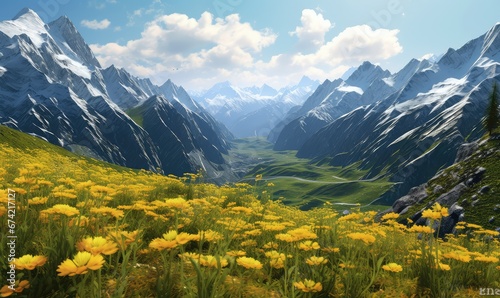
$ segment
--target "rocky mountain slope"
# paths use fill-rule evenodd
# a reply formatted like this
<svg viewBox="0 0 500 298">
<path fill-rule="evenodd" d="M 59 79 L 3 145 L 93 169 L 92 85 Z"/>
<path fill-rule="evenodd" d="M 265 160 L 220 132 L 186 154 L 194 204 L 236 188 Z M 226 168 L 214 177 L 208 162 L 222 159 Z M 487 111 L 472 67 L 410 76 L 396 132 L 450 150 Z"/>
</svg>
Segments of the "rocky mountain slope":
<svg viewBox="0 0 500 298">
<path fill-rule="evenodd" d="M 195 172 L 199 169 L 206 169 L 210 178 L 224 177 L 225 162 L 221 155 L 227 153 L 228 145 L 227 140 L 230 136 L 226 129 L 191 99 L 185 90 L 168 81 L 162 86 L 156 86 L 147 79 L 137 79 L 125 71 L 111 67 L 103 69 L 86 43 L 68 18 L 62 17 L 48 24 L 44 23 L 36 13 L 25 8 L 12 20 L 0 22 L 0 123 L 40 137 L 50 142 L 74 151 L 128 167 L 157 170 L 178 175 L 188 172 Z M 158 117 L 142 117 L 148 122 L 140 124 L 127 115 L 128 111 L 149 102 L 157 102 L 161 96 L 162 106 L 144 106 L 144 111 L 152 108 L 166 113 L 157 113 Z M 176 153 L 176 159 L 167 159 L 163 153 L 170 150 Z M 155 127 L 148 130 L 140 126 Z M 161 127 L 169 138 L 164 137 Z"/>
<path fill-rule="evenodd" d="M 453 232 L 457 222 L 464 221 L 477 223 L 486 228 L 500 231 L 500 133 L 491 138 L 484 138 L 476 142 L 461 144 L 455 162 L 452 166 L 442 170 L 427 182 L 411 189 L 408 194 L 396 200 L 389 211 L 400 213 L 403 223 L 410 219 L 416 224 L 427 224 L 426 219 L 422 218 L 422 211 L 436 203 L 449 208 L 449 216 L 444 218 L 440 231 L 441 235 Z"/>
</svg>

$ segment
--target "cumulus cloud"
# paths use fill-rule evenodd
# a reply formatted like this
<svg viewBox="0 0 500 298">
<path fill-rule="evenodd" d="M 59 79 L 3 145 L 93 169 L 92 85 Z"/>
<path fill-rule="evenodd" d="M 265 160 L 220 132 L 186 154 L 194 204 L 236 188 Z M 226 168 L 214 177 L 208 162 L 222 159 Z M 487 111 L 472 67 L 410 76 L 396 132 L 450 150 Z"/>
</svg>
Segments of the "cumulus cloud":
<svg viewBox="0 0 500 298">
<path fill-rule="evenodd" d="M 325 35 L 332 27 L 332 23 L 328 20 L 324 19 L 323 15 L 311 9 L 305 9 L 302 11 L 301 22 L 302 26 L 297 26 L 294 32 L 290 32 L 290 35 L 296 35 L 299 40 L 299 49 L 310 49 L 311 47 L 316 48 L 324 44 Z"/>
<path fill-rule="evenodd" d="M 206 11 L 197 19 L 178 13 L 158 16 L 152 21 L 146 24 L 140 38 L 122 44 L 114 43 L 90 45 L 103 66 L 114 65 L 125 68 L 137 76 L 152 78 L 155 83 L 160 84 L 169 79 L 188 88 L 195 89 L 209 88 L 215 83 L 226 80 L 245 86 L 266 83 L 277 87 L 298 82 L 303 75 L 320 80 L 338 78 L 351 67 L 355 67 L 368 60 L 374 63 L 379 63 L 402 52 L 402 47 L 398 39 L 399 30 L 373 29 L 367 25 L 360 25 L 347 28 L 331 39 L 326 40 L 325 35 L 333 25 L 321 15 L 312 10 L 305 10 L 302 14 L 302 25 L 293 31 L 292 38 L 296 37 L 298 46 L 307 41 L 315 45 L 307 53 L 298 49 L 287 52 L 279 52 L 268 58 L 263 58 L 263 50 L 274 45 L 278 36 L 269 29 L 257 30 L 251 24 L 242 21 L 236 13 L 223 18 L 216 18 Z"/>
<path fill-rule="evenodd" d="M 194 73 L 210 77 L 251 67 L 254 62 L 254 56 L 275 42 L 277 36 L 267 29 L 263 30 L 256 30 L 248 23 L 242 22 L 237 14 L 230 15 L 223 19 L 214 17 L 210 13 L 204 12 L 199 19 L 191 18 L 184 14 L 175 13 L 158 17 L 151 22 L 147 23 L 139 39 L 129 41 L 124 45 L 113 43 L 102 45 L 91 45 L 92 50 L 104 65 L 114 64 L 135 71 L 136 75 L 146 76 L 155 75 L 157 80 L 166 79 L 174 73 L 177 77 L 192 77 Z"/>
<path fill-rule="evenodd" d="M 100 30 L 105 29 L 109 27 L 111 23 L 108 19 L 104 19 L 100 21 L 94 20 L 83 20 L 81 21 L 81 25 L 90 29 L 96 30 Z"/>
</svg>

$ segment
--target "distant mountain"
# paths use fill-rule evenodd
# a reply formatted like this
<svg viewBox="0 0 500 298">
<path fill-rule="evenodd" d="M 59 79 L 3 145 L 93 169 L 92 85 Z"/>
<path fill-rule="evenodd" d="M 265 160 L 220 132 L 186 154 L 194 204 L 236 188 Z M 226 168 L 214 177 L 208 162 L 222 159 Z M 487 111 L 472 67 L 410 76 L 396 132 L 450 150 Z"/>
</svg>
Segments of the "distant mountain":
<svg viewBox="0 0 500 298">
<path fill-rule="evenodd" d="M 473 140 L 482 135 L 481 120 L 494 82 L 500 82 L 500 23 L 480 37 L 470 41 L 458 50 L 451 49 L 436 63 L 424 60 L 412 60 L 399 73 L 374 80 L 359 100 L 364 101 L 364 105 L 348 113 L 336 118 L 309 137 L 300 145 L 297 156 L 328 161 L 331 165 L 342 166 L 357 163 L 368 171 L 366 178 L 386 175 L 399 184 L 382 198 L 387 204 L 407 192 L 411 187 L 423 183 L 429 179 L 440 169 L 453 163 L 458 148 L 466 140 Z M 362 97 L 369 95 L 365 101 Z"/>
<path fill-rule="evenodd" d="M 48 24 L 44 23 L 36 13 L 25 8 L 12 20 L 0 22 L 0 123 L 37 136 L 73 151 L 129 167 L 157 170 L 178 175 L 204 168 L 210 178 L 220 179 L 231 174 L 222 155 L 227 153 L 229 132 L 199 105 L 191 99 L 184 89 L 168 81 L 163 86 L 156 86 L 148 79 L 140 79 L 130 75 L 127 71 L 113 66 L 103 69 L 84 40 L 67 17 L 62 17 Z"/>
<path fill-rule="evenodd" d="M 197 101 L 220 122 L 221 122 L 237 137 L 260 136 L 267 136 L 270 131 L 286 114 L 293 107 L 302 104 L 305 100 L 314 90 L 318 86 L 318 82 L 312 80 L 304 76 L 297 85 L 284 88 L 278 91 L 265 84 L 260 87 L 241 88 L 234 86 L 229 82 L 218 83 L 208 90 L 201 94 L 193 95 L 194 99 Z"/>
</svg>

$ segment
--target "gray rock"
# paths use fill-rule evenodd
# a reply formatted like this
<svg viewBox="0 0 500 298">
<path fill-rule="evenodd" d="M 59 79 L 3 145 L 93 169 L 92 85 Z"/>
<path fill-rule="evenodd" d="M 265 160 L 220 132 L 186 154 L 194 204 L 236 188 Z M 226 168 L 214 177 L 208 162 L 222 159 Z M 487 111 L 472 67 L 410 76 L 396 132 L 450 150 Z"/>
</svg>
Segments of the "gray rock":
<svg viewBox="0 0 500 298">
<path fill-rule="evenodd" d="M 485 185 L 487 186 L 483 186 L 479 191 L 479 193 L 484 194 L 489 192 L 491 188 L 490 187 L 489 185 Z"/>
<path fill-rule="evenodd" d="M 435 194 L 443 192 L 444 188 L 440 185 L 436 185 L 433 190 L 434 195 Z"/>
<path fill-rule="evenodd" d="M 440 196 L 436 201 L 438 203 L 445 206 L 449 206 L 452 205 L 457 202 L 460 197 L 467 187 L 464 183 L 459 183 L 461 184 L 456 185 L 452 190 Z"/>
<path fill-rule="evenodd" d="M 471 200 L 476 200 L 477 199 L 477 195 L 472 195 L 471 198 Z"/>
<path fill-rule="evenodd" d="M 470 143 L 466 143 L 461 145 L 458 149 L 458 151 L 456 156 L 455 163 L 465 160 L 466 158 L 470 156 L 477 150 L 479 146 L 478 143 L 474 142 Z"/>
<path fill-rule="evenodd" d="M 496 212 L 500 212 L 500 204 L 499 204 L 495 205 L 495 206 L 493 210 Z"/>
<path fill-rule="evenodd" d="M 468 178 L 465 184 L 468 186 L 472 186 L 472 185 L 476 184 L 482 180 L 485 173 L 486 173 L 486 169 L 482 167 L 477 167 L 474 173 L 468 177 Z"/>
<path fill-rule="evenodd" d="M 350 214 L 350 211 L 349 210 L 345 210 L 342 212 L 342 216 L 343 214 L 344 216 Z"/>
<path fill-rule="evenodd" d="M 477 199 L 475 200 L 471 203 L 471 206 L 474 207 L 481 201 L 478 199 Z"/>
<path fill-rule="evenodd" d="M 491 216 L 493 217 L 490 217 L 488 221 L 490 224 L 494 223 L 496 218 L 494 217 L 496 216 Z"/>
<path fill-rule="evenodd" d="M 469 201 L 466 199 L 468 198 L 464 198 L 461 202 L 462 205 L 464 206 L 468 206 L 469 205 Z"/>
<path fill-rule="evenodd" d="M 448 210 L 449 216 L 443 218 L 441 222 L 440 232 L 439 233 L 439 237 L 443 237 L 446 234 L 452 233 L 456 226 L 457 222 L 462 221 L 464 217 L 464 208 L 460 206 L 456 203 L 454 203 Z"/>
<path fill-rule="evenodd" d="M 393 211 L 397 213 L 401 213 L 406 207 L 414 205 L 419 203 L 427 197 L 426 186 L 428 185 L 424 184 L 423 184 L 416 187 L 411 188 L 408 194 L 395 201 L 392 206 Z"/>
</svg>

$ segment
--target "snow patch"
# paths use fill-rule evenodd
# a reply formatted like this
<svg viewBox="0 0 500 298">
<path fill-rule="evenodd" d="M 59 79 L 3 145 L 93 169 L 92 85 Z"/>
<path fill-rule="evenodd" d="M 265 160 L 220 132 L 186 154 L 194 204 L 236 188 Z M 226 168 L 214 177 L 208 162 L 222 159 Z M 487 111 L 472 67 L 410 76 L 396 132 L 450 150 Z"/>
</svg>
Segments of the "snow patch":
<svg viewBox="0 0 500 298">
<path fill-rule="evenodd" d="M 0 67 L 0 76 L 1 78 L 6 71 L 7 73 L 7 69 L 1 66 Z"/>
<path fill-rule="evenodd" d="M 91 78 L 91 72 L 87 67 L 63 54 L 58 54 L 60 55 L 56 55 L 56 58 L 59 63 L 60 66 L 68 69 L 78 76 L 83 77 L 90 80 Z"/>
<path fill-rule="evenodd" d="M 343 92 L 349 93 L 350 92 L 354 92 L 359 94 L 363 94 L 363 90 L 360 88 L 355 86 L 343 85 L 344 86 L 339 86 L 337 90 Z"/>
</svg>

